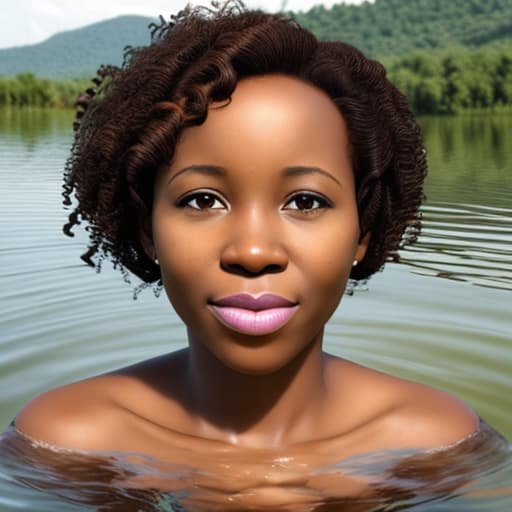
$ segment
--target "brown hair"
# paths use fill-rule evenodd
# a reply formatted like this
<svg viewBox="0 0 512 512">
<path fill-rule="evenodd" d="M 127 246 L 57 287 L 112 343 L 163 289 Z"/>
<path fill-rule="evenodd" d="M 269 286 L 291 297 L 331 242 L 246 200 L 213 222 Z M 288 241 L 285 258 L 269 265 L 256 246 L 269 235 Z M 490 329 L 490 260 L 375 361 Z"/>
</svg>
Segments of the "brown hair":
<svg viewBox="0 0 512 512">
<path fill-rule="evenodd" d="M 312 84 L 326 92 L 343 115 L 349 130 L 361 232 L 361 236 L 371 232 L 370 244 L 365 257 L 352 271 L 351 278 L 362 279 L 377 271 L 390 258 L 396 259 L 400 245 L 415 238 L 419 228 L 419 208 L 422 198 L 422 186 L 426 172 L 426 161 L 419 128 L 405 97 L 387 79 L 384 67 L 346 43 L 321 41 L 286 15 L 245 9 L 241 2 L 228 0 L 220 8 L 188 7 L 159 26 L 154 25 L 150 46 L 128 50 L 122 68 L 101 67 L 93 88 L 80 98 L 74 145 L 65 172 L 64 203 L 70 207 L 73 191 L 77 201 L 63 230 L 72 237 L 71 228 L 84 219 L 90 238 L 89 250 L 81 258 L 97 268 L 108 254 L 127 277 L 127 269 L 148 283 L 160 280 L 159 268 L 144 251 L 139 236 L 139 227 L 151 214 L 155 173 L 160 166 L 171 161 L 181 131 L 187 126 L 198 125 L 206 120 L 209 102 L 228 99 L 242 77 L 272 73 L 291 75 Z"/>
</svg>

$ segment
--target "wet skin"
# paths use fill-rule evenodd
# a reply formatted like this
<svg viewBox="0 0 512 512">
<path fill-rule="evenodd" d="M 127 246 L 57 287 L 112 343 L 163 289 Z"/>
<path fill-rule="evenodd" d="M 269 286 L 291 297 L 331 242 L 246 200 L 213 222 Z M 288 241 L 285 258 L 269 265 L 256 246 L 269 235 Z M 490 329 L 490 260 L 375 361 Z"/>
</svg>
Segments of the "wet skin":
<svg viewBox="0 0 512 512">
<path fill-rule="evenodd" d="M 324 92 L 297 79 L 280 75 L 246 78 L 237 85 L 231 101 L 211 104 L 205 124 L 184 130 L 171 163 L 162 167 L 157 174 L 151 229 L 141 234 L 149 254 L 158 259 L 167 296 L 187 327 L 189 348 L 48 392 L 31 401 L 17 417 L 16 424 L 21 431 L 55 445 L 80 449 L 143 452 L 169 462 L 191 463 L 190 449 L 202 455 L 192 463 L 212 468 L 219 453 L 230 454 L 229 475 L 236 474 L 237 464 L 258 463 L 261 471 L 216 485 L 243 488 L 269 485 L 266 460 L 277 455 L 301 458 L 303 473 L 358 453 L 393 448 L 431 448 L 452 444 L 478 429 L 478 418 L 468 407 L 445 393 L 366 368 L 322 352 L 323 329 L 342 297 L 354 261 L 363 259 L 369 238 L 360 234 L 347 127 L 340 112 Z M 214 311 L 211 302 L 242 292 L 258 296 L 264 292 L 277 294 L 298 305 L 285 325 L 265 335 L 250 335 L 227 326 Z M 347 494 L 360 493 L 360 484 L 342 487 Z"/>
</svg>

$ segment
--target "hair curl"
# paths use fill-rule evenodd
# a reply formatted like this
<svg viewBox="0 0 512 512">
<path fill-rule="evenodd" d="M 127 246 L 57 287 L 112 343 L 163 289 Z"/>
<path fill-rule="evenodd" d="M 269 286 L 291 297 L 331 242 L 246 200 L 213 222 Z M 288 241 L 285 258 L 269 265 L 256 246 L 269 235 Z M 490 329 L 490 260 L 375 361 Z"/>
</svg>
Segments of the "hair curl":
<svg viewBox="0 0 512 512">
<path fill-rule="evenodd" d="M 351 147 L 361 234 L 372 233 L 365 258 L 352 270 L 351 279 L 363 279 L 380 269 L 386 260 L 398 258 L 398 249 L 405 243 L 413 241 L 419 231 L 419 208 L 423 197 L 422 188 L 427 169 L 420 129 L 405 97 L 387 79 L 384 67 L 348 44 L 340 42 L 321 41 L 286 15 L 246 9 L 240 1 L 229 0 L 220 7 L 213 2 L 214 9 L 187 6 L 168 22 L 161 18 L 161 25 L 152 25 L 152 43 L 146 47 L 126 49 L 123 67 L 101 67 L 92 87 L 79 99 L 74 144 L 65 170 L 64 203 L 69 207 L 74 192 L 77 202 L 63 231 L 72 237 L 71 228 L 83 221 L 87 221 L 90 244 L 82 259 L 97 268 L 108 254 L 126 276 L 126 268 L 148 284 L 160 279 L 160 269 L 144 251 L 139 234 L 141 223 L 151 215 L 155 174 L 160 165 L 171 161 L 180 133 L 184 128 L 205 122 L 209 102 L 229 99 L 239 80 L 244 77 L 273 73 L 287 74 L 301 79 L 325 91 L 339 109 L 348 127 Z"/>
</svg>

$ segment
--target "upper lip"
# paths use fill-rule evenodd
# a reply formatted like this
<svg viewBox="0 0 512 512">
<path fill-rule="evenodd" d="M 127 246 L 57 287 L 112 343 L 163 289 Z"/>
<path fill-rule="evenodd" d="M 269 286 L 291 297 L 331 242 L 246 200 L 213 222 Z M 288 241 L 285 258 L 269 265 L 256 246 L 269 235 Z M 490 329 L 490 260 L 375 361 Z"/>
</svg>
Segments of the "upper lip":
<svg viewBox="0 0 512 512">
<path fill-rule="evenodd" d="M 220 299 L 213 301 L 213 304 L 220 306 L 226 306 L 247 309 L 256 311 L 280 307 L 288 307 L 296 305 L 296 303 L 274 294 L 266 293 L 261 295 L 257 298 L 247 293 L 242 293 L 224 297 Z"/>
</svg>

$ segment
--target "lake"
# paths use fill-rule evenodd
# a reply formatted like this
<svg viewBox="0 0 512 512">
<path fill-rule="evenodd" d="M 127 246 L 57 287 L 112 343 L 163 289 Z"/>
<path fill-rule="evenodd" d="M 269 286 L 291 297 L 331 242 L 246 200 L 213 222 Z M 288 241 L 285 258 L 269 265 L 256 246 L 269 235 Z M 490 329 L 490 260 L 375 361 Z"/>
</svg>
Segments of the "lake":
<svg viewBox="0 0 512 512">
<path fill-rule="evenodd" d="M 482 418 L 510 440 L 512 436 L 512 171 L 512 115 L 479 115 L 451 118 L 421 118 L 430 170 L 426 186 L 427 200 L 423 208 L 423 231 L 416 244 L 402 251 L 400 264 L 392 263 L 364 284 L 355 287 L 351 296 L 346 296 L 328 326 L 325 339 L 327 351 L 377 369 L 439 387 L 465 400 Z M 61 233 L 66 214 L 61 205 L 61 178 L 71 139 L 72 112 L 60 111 L 0 111 L 0 430 L 4 430 L 25 402 L 43 390 L 183 347 L 186 331 L 164 295 L 156 299 L 149 288 L 133 300 L 135 281 L 130 286 L 106 262 L 98 275 L 78 258 L 84 252 L 86 237 L 80 230 L 72 240 Z M 453 499 L 447 504 L 411 505 L 410 510 L 487 510 L 498 511 L 512 510 L 512 490 L 496 496 L 491 490 L 507 484 L 512 487 L 512 462 L 510 456 L 492 471 L 486 469 L 487 498 Z M 9 471 L 0 465 L 0 510 L 76 510 L 56 500 L 41 500 L 37 494 L 26 494 L 10 482 Z"/>
</svg>

